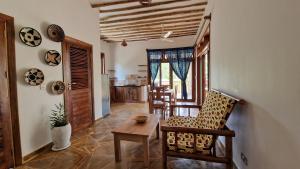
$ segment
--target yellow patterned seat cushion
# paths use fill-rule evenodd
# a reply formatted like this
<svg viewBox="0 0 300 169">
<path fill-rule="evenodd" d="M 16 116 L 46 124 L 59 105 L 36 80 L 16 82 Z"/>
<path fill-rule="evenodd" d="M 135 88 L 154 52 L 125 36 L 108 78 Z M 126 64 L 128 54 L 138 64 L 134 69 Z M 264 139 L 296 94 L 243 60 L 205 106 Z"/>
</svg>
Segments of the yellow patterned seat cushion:
<svg viewBox="0 0 300 169">
<path fill-rule="evenodd" d="M 219 129 L 223 129 L 228 118 L 236 102 L 236 101 L 226 96 L 216 92 L 210 91 L 207 96 L 202 107 L 202 108 L 197 117 L 194 118 L 190 117 L 171 117 L 167 122 L 168 126 L 188 127 L 192 128 L 215 129 L 215 130 Z M 196 134 L 196 139 L 194 138 L 194 134 L 189 133 L 185 133 L 177 132 L 177 145 L 175 142 L 175 132 L 167 132 L 167 141 L 169 150 L 190 153 L 198 152 L 205 153 L 209 153 L 212 146 L 214 140 L 212 135 L 208 135 Z M 195 146 L 195 140 L 196 140 L 196 149 Z"/>
</svg>

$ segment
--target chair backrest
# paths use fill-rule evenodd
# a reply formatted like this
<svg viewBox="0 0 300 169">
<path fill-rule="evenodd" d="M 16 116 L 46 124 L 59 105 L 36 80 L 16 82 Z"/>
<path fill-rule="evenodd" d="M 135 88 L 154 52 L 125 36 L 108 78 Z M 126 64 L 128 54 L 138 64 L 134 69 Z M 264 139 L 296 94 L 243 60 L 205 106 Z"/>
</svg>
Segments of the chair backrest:
<svg viewBox="0 0 300 169">
<path fill-rule="evenodd" d="M 209 129 L 223 129 L 225 126 L 226 122 L 234 107 L 237 102 L 234 98 L 219 92 L 213 91 L 209 91 L 205 99 L 201 109 L 195 121 L 197 127 Z"/>
<path fill-rule="evenodd" d="M 161 86 L 159 87 L 155 87 L 152 93 L 152 100 L 159 100 L 164 101 L 165 91 L 165 87 Z"/>
</svg>

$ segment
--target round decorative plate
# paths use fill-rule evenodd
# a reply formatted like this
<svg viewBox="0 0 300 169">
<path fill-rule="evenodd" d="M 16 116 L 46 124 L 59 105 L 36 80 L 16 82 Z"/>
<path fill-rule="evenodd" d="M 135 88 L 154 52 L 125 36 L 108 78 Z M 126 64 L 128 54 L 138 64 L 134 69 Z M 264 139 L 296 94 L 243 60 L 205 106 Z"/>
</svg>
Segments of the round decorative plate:
<svg viewBox="0 0 300 169">
<path fill-rule="evenodd" d="M 49 50 L 48 52 L 47 50 L 45 57 L 45 61 L 48 65 L 52 66 L 56 66 L 60 64 L 61 60 L 61 56 L 59 52 L 55 50 Z"/>
<path fill-rule="evenodd" d="M 36 30 L 32 28 L 28 27 L 24 27 L 20 30 L 19 35 L 19 36 L 22 42 L 27 45 L 33 47 L 39 46 L 41 44 L 42 40 L 41 34 Z"/>
<path fill-rule="evenodd" d="M 34 86 L 41 85 L 43 83 L 44 79 L 44 75 L 42 71 L 36 68 L 32 68 L 28 70 L 25 74 L 25 80 L 29 85 Z"/>
<path fill-rule="evenodd" d="M 52 88 L 52 92 L 55 94 L 63 94 L 65 90 L 65 86 L 64 82 L 60 81 L 55 81 L 54 83 L 53 81 Z"/>
<path fill-rule="evenodd" d="M 47 31 L 48 37 L 52 40 L 56 42 L 62 42 L 64 39 L 65 35 L 64 30 L 59 26 L 54 24 L 50 24 L 52 25 L 49 25 Z"/>
</svg>

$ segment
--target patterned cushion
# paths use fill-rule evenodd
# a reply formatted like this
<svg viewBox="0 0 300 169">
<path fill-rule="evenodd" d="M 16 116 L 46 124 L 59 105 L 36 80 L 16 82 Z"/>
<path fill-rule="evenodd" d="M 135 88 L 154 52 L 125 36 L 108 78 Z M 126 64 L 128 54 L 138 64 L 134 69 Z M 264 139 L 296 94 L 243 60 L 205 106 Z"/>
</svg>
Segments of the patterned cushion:
<svg viewBox="0 0 300 169">
<path fill-rule="evenodd" d="M 228 118 L 236 102 L 236 101 L 226 96 L 216 92 L 210 91 L 207 96 L 205 100 L 201 110 L 196 118 L 186 117 L 173 117 L 167 120 L 167 124 L 170 126 L 189 127 L 193 128 L 216 129 L 223 129 Z M 178 140 L 177 141 L 177 147 L 175 141 L 175 132 L 167 132 L 167 139 L 169 150 L 177 151 L 182 152 L 193 153 L 195 152 L 194 148 L 195 142 L 194 135 L 190 133 L 177 133 Z M 196 134 L 196 152 L 209 153 L 212 146 L 214 140 L 212 135 L 208 135 Z"/>
</svg>

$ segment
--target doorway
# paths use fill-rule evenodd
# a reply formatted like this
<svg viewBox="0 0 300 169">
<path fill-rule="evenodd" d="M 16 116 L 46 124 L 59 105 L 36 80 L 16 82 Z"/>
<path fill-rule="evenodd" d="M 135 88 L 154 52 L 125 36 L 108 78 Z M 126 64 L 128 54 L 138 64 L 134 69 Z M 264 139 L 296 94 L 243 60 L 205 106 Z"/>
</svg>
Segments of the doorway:
<svg viewBox="0 0 300 169">
<path fill-rule="evenodd" d="M 69 37 L 66 37 L 62 44 L 63 61 L 64 81 L 67 85 L 67 90 L 65 93 L 65 104 L 66 112 L 68 112 L 68 117 L 71 124 L 73 133 L 81 129 L 85 128 L 89 126 L 93 123 L 94 119 L 93 102 L 93 88 L 92 81 L 93 83 L 92 60 L 92 45 L 86 43 Z"/>
<path fill-rule="evenodd" d="M 0 169 L 5 169 L 16 166 L 22 164 L 22 157 L 20 140 L 19 125 L 18 111 L 17 92 L 16 79 L 15 56 L 14 18 L 0 13 Z"/>
</svg>

